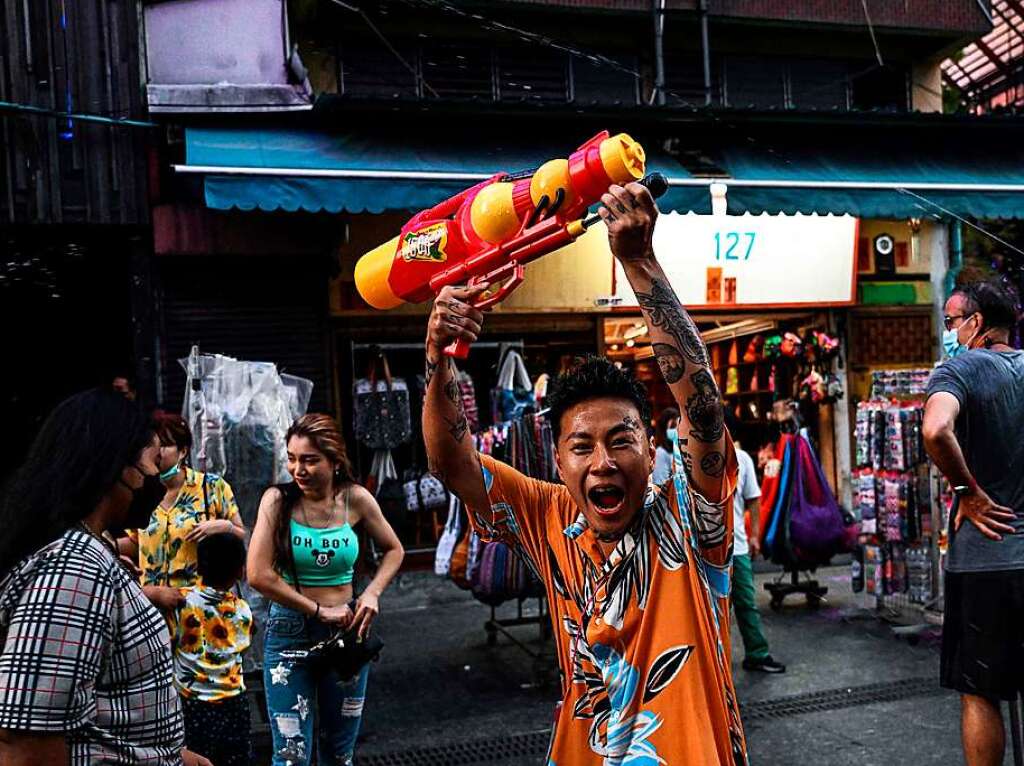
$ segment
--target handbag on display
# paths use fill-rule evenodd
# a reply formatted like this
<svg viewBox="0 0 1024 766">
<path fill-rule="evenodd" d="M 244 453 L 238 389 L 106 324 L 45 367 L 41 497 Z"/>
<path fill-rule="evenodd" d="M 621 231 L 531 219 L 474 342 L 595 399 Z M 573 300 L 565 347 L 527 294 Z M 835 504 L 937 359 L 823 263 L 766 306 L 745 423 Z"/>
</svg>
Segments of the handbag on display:
<svg viewBox="0 0 1024 766">
<path fill-rule="evenodd" d="M 522 358 L 516 350 L 508 350 L 500 367 L 497 384 L 492 393 L 493 418 L 495 423 L 507 422 L 519 419 L 530 408 L 535 408 L 536 401 L 532 384 Z"/>
<path fill-rule="evenodd" d="M 371 467 L 371 475 L 368 484 L 376 488 L 372 491 L 385 518 L 400 536 L 404 534 L 409 523 L 409 516 L 403 484 L 398 477 L 391 452 L 387 450 L 378 450 L 374 455 Z"/>
<path fill-rule="evenodd" d="M 367 447 L 374 450 L 393 449 L 409 441 L 412 432 L 409 391 L 405 379 L 392 378 L 386 356 L 381 354 L 371 362 L 367 377 L 355 381 L 353 398 L 355 435 L 357 439 Z M 383 372 L 383 379 L 377 379 L 378 360 Z"/>
<path fill-rule="evenodd" d="M 448 507 L 450 494 L 445 486 L 434 476 L 428 472 L 420 474 L 418 470 L 412 469 L 405 472 L 405 479 L 403 486 L 407 510 L 414 513 L 429 512 Z"/>
<path fill-rule="evenodd" d="M 462 530 L 460 525 L 461 517 L 461 502 L 455 495 L 451 495 L 449 500 L 448 517 L 442 534 L 438 542 L 435 557 L 434 571 L 436 575 L 444 577 L 449 574 L 453 552 Z"/>
</svg>

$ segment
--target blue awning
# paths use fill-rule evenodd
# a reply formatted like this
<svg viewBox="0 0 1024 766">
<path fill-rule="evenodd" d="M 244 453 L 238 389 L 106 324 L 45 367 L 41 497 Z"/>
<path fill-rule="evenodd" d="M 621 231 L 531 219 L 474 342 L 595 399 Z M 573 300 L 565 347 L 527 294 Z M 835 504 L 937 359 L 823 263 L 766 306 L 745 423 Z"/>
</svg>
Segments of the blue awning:
<svg viewBox="0 0 1024 766">
<path fill-rule="evenodd" d="M 708 185 L 714 181 L 726 182 L 729 213 L 845 213 L 864 218 L 902 218 L 950 215 L 980 218 L 1024 218 L 1024 144 L 998 135 L 990 140 L 952 141 L 947 133 L 894 130 L 851 138 L 825 135 L 808 142 L 806 133 L 763 141 L 754 139 L 707 148 L 705 153 L 725 175 L 721 178 L 694 177 L 673 157 L 648 144 L 648 167 L 669 176 L 671 187 L 658 204 L 665 211 L 711 213 Z M 532 140 L 424 141 L 412 133 L 400 136 L 267 128 L 251 129 L 187 128 L 185 171 L 203 173 L 206 206 L 217 209 L 352 212 L 416 211 L 429 207 L 497 172 L 530 169 L 553 157 L 567 156 L 573 145 Z"/>
<path fill-rule="evenodd" d="M 431 206 L 500 171 L 510 172 L 536 167 L 549 159 L 568 155 L 575 146 L 550 144 L 546 146 L 535 141 L 464 144 L 433 141 L 427 144 L 406 136 L 402 138 L 304 130 L 187 128 L 186 157 L 190 171 L 205 168 L 204 191 L 206 206 L 216 209 L 353 212 L 417 211 Z M 663 208 L 685 209 L 701 205 L 708 192 L 704 188 L 671 188 L 662 199 Z M 648 168 L 673 176 L 686 175 L 675 160 L 648 150 Z M 351 174 L 344 178 L 331 175 L 336 171 Z"/>
<path fill-rule="evenodd" d="M 863 218 L 907 218 L 949 214 L 978 218 L 1024 218 L 1024 144 L 996 136 L 970 141 L 954 140 L 947 134 L 921 135 L 919 131 L 893 131 L 880 135 L 876 133 L 854 140 L 802 143 L 775 140 L 722 148 L 720 155 L 721 165 L 728 170 L 728 208 L 730 213 L 846 213 Z"/>
</svg>

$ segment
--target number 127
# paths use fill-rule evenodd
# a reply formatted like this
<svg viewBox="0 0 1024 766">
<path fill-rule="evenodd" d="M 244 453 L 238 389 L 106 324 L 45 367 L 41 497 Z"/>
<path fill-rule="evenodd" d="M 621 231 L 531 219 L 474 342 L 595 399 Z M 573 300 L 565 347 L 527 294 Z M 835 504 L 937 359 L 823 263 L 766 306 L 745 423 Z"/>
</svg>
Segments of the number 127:
<svg viewBox="0 0 1024 766">
<path fill-rule="evenodd" d="M 724 260 L 745 261 L 750 259 L 756 237 L 756 232 L 716 232 L 714 236 L 716 245 L 715 261 L 723 260 L 723 243 L 725 247 Z M 741 236 L 747 238 L 745 253 L 740 257 L 740 244 Z"/>
</svg>

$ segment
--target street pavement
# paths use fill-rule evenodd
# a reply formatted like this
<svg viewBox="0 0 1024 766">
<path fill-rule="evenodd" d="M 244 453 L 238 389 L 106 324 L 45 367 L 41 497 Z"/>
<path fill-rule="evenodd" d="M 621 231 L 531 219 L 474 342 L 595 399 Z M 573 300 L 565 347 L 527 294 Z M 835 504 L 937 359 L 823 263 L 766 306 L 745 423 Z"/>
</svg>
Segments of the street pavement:
<svg viewBox="0 0 1024 766">
<path fill-rule="evenodd" d="M 916 766 L 961 764 L 957 697 L 938 688 L 938 633 L 932 628 L 910 638 L 897 637 L 863 597 L 851 594 L 847 566 L 819 571 L 818 580 L 830 590 L 825 604 L 813 611 L 799 596 L 789 598 L 780 612 L 770 611 L 762 583 L 777 576 L 769 572 L 757 575 L 763 619 L 774 656 L 788 665 L 788 673 L 776 677 L 742 671 L 740 636 L 733 626 L 734 670 L 752 766 L 787 766 L 791 764 L 831 764 L 837 766 L 870 766 L 903 762 Z M 557 692 L 550 649 L 536 625 L 511 628 L 512 635 L 538 657 L 534 658 L 503 635 L 490 647 L 484 627 L 491 610 L 451 584 L 426 572 L 402 574 L 384 597 L 378 628 L 386 642 L 385 654 L 371 673 L 357 763 L 363 766 L 487 764 L 522 766 L 541 764 Z M 515 617 L 514 604 L 499 608 L 499 617 Z"/>
</svg>

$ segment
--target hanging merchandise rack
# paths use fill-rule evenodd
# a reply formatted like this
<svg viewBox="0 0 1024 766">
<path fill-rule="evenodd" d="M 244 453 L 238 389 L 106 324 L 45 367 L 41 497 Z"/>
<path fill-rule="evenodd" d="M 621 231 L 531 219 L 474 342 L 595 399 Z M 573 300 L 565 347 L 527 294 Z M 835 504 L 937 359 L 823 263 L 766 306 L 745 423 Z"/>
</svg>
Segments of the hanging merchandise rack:
<svg viewBox="0 0 1024 766">
<path fill-rule="evenodd" d="M 860 544 L 855 552 L 852 572 L 854 592 L 863 593 L 865 607 L 872 607 L 877 614 L 892 621 L 921 620 L 918 624 L 900 627 L 899 631 L 913 637 L 932 624 L 941 624 L 942 583 L 941 568 L 948 508 L 948 487 L 925 453 L 922 435 L 923 409 L 929 369 L 874 371 L 871 398 L 858 404 L 855 432 L 857 449 L 854 479 L 861 527 Z"/>
</svg>

